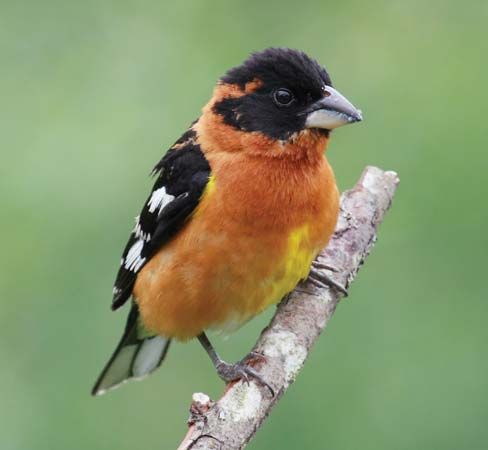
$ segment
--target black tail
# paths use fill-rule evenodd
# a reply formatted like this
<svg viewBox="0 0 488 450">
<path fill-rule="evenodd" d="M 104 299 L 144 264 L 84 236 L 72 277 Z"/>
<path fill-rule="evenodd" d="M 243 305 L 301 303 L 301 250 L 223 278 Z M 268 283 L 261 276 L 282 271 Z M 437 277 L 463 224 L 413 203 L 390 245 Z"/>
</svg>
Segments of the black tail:
<svg viewBox="0 0 488 450">
<path fill-rule="evenodd" d="M 125 330 L 123 335 L 116 349 L 97 380 L 92 390 L 92 395 L 100 395 L 104 393 L 108 390 L 116 387 L 131 379 L 141 379 L 148 375 L 160 366 L 168 350 L 171 340 L 160 336 L 147 336 L 141 328 L 138 319 L 139 315 L 137 305 L 133 304 L 129 314 Z"/>
</svg>

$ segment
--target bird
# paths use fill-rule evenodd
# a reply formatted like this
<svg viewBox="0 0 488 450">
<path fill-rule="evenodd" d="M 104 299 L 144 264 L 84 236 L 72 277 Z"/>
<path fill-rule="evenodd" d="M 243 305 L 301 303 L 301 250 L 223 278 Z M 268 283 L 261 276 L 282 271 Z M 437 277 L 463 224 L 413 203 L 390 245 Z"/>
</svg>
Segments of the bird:
<svg viewBox="0 0 488 450">
<path fill-rule="evenodd" d="M 221 360 L 206 334 L 210 329 L 229 334 L 270 306 L 276 304 L 310 274 L 322 282 L 345 293 L 344 287 L 325 274 L 321 276 L 312 263 L 333 234 L 339 214 L 339 192 L 334 174 L 325 154 L 332 130 L 341 126 L 362 121 L 362 113 L 333 86 L 329 74 L 322 65 L 302 51 L 279 47 L 251 53 L 244 62 L 230 69 L 217 81 L 210 99 L 199 116 L 153 168 L 154 185 L 139 215 L 123 252 L 113 291 L 112 310 L 117 309 L 129 301 L 130 308 L 124 332 L 114 352 L 95 383 L 91 394 L 99 395 L 132 379 L 142 379 L 158 368 L 166 356 L 172 340 L 185 341 L 197 338 L 210 357 L 219 377 L 227 383 L 240 379 L 254 378 L 273 389 L 245 359 L 233 364 Z M 335 269 L 323 265 L 321 269 Z"/>
</svg>

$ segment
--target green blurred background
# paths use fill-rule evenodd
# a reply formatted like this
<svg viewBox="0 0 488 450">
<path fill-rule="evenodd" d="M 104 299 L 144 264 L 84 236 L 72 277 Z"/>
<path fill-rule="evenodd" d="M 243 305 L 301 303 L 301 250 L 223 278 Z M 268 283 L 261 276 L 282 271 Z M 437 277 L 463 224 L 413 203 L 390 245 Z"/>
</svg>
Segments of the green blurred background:
<svg viewBox="0 0 488 450">
<path fill-rule="evenodd" d="M 142 383 L 133 383 L 98 399 L 89 397 L 90 386 L 118 340 L 127 312 L 110 313 L 111 289 L 121 250 L 151 184 L 148 174 L 153 165 L 186 128 L 207 101 L 216 79 L 228 68 L 241 62 L 249 52 L 271 46 L 288 46 L 305 50 L 327 66 L 337 87 L 365 112 L 364 123 L 335 131 L 328 153 L 342 190 L 352 186 L 367 163 L 398 171 L 402 181 L 391 211 L 381 229 L 377 246 L 294 384 L 248 448 L 255 449 L 488 449 L 488 391 L 486 254 L 488 141 L 486 108 L 488 103 L 488 2 L 484 1 L 311 1 L 307 2 L 155 1 L 4 1 L 0 1 L 0 43 L 1 155 L 0 174 L 2 253 L 0 265 L 0 446 L 1 450 L 74 449 L 175 449 L 183 435 L 192 391 L 204 391 L 217 398 L 223 387 L 197 343 L 174 345 L 162 370 Z M 228 360 L 238 360 L 250 347 L 269 318 L 271 310 L 225 341 L 216 337 L 216 346 Z"/>
</svg>

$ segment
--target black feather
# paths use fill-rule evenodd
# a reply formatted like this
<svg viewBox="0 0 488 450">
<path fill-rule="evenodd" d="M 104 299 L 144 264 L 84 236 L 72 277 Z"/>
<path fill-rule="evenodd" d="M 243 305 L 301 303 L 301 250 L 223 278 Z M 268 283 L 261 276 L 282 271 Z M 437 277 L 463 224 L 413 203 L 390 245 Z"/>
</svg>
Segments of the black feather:
<svg viewBox="0 0 488 450">
<path fill-rule="evenodd" d="M 207 183 L 211 173 L 210 167 L 199 145 L 195 143 L 196 133 L 191 127 L 172 147 L 155 167 L 153 171 L 157 178 L 150 195 L 137 219 L 136 227 L 131 234 L 122 256 L 121 266 L 117 275 L 114 287 L 112 310 L 116 309 L 123 305 L 131 295 L 138 273 L 156 252 L 182 227 L 197 205 Z M 166 194 L 174 198 L 162 208 L 156 207 L 151 202 L 154 193 L 164 187 Z M 131 258 L 131 249 L 138 255 L 138 259 Z M 135 252 L 133 247 L 140 251 Z"/>
<path fill-rule="evenodd" d="M 324 86 L 332 86 L 331 80 L 326 70 L 316 61 L 300 51 L 284 48 L 270 48 L 261 52 L 252 54 L 244 63 L 230 70 L 221 78 L 221 82 L 237 85 L 244 91 L 246 83 L 259 80 L 259 87 L 252 92 L 239 97 L 227 97 L 216 103 L 213 108 L 214 112 L 222 116 L 225 123 L 239 130 L 254 132 L 260 132 L 273 139 L 286 140 L 295 133 L 304 129 L 306 117 L 303 113 L 311 104 L 323 97 Z M 284 88 L 292 92 L 295 100 L 288 106 L 281 106 L 273 102 L 273 93 L 277 90 Z M 313 130 L 316 132 L 328 135 L 329 130 Z"/>
<path fill-rule="evenodd" d="M 317 61 L 301 51 L 287 48 L 269 48 L 262 51 L 251 54 L 249 58 L 240 65 L 229 70 L 221 79 L 225 83 L 236 84 L 244 89 L 246 83 L 258 79 L 265 84 L 271 84 L 286 85 L 304 89 L 316 89 L 319 93 L 323 84 L 333 86 L 328 72 Z"/>
</svg>

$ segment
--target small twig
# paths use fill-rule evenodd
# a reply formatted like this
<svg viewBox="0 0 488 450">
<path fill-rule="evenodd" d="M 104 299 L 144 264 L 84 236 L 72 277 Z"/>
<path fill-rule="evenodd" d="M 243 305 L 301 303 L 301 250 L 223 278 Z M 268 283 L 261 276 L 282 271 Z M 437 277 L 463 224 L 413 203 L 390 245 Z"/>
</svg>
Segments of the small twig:
<svg viewBox="0 0 488 450">
<path fill-rule="evenodd" d="M 220 400 L 213 402 L 204 394 L 194 394 L 188 432 L 178 450 L 242 449 L 254 435 L 275 404 L 294 380 L 304 363 L 312 346 L 332 316 L 343 294 L 337 290 L 306 280 L 281 302 L 270 324 L 264 329 L 252 351 L 264 355 L 266 360 L 261 360 L 255 367 L 272 386 L 276 396 L 270 396 L 269 390 L 252 380 L 248 384 L 240 381 L 230 386 Z M 367 167 L 356 186 L 342 195 L 340 216 L 335 233 L 328 246 L 318 257 L 316 267 L 326 270 L 331 267 L 336 268 L 336 272 L 329 275 L 338 283 L 346 287 L 352 282 L 376 240 L 376 231 L 390 205 L 399 181 L 396 173 L 383 171 L 374 167 Z"/>
</svg>

